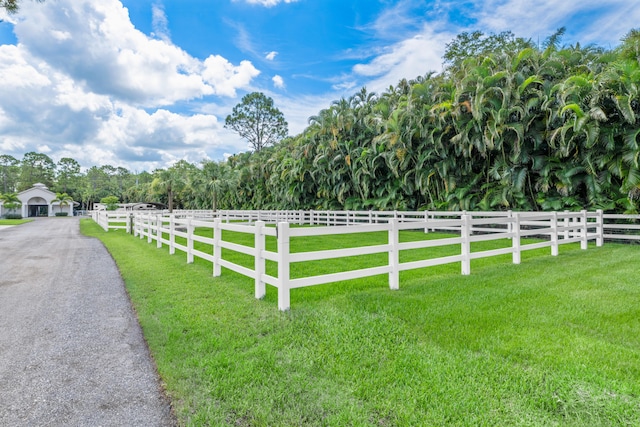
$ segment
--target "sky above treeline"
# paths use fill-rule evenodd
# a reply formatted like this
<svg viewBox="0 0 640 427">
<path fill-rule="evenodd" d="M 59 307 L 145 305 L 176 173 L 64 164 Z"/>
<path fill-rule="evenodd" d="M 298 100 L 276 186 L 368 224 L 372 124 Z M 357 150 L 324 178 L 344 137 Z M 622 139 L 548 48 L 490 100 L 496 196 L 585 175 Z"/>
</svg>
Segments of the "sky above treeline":
<svg viewBox="0 0 640 427">
<path fill-rule="evenodd" d="M 515 35 L 541 43 L 559 27 L 567 27 L 562 43 L 615 47 L 631 29 L 640 27 L 640 8 L 634 0 L 583 0 L 579 2 L 506 0 L 47 0 L 41 2 L 22 0 L 19 14 L 9 16 L 0 10 L 0 152 L 21 159 L 25 152 L 34 151 L 47 154 L 56 162 L 63 157 L 74 157 L 84 168 L 106 164 L 125 167 L 133 172 L 167 167 L 182 159 L 196 164 L 205 159 L 220 160 L 229 155 L 248 150 L 247 143 L 223 127 L 225 118 L 246 93 L 260 91 L 271 97 L 287 119 L 291 136 L 300 133 L 307 125 L 308 118 L 342 97 L 348 98 L 362 88 L 380 93 L 403 78 L 411 79 L 441 69 L 446 44 L 463 31 L 480 30 L 486 34 L 512 31 Z"/>
</svg>

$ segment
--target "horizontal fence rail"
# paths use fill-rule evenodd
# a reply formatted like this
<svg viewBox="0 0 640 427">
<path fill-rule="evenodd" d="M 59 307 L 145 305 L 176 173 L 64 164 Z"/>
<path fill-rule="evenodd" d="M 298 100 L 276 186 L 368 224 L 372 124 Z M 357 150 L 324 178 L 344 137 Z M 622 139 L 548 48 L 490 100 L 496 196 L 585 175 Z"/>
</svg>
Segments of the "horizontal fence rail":
<svg viewBox="0 0 640 427">
<path fill-rule="evenodd" d="M 389 289 L 399 289 L 399 272 L 451 263 L 460 263 L 462 275 L 471 274 L 471 260 L 510 254 L 514 264 L 520 264 L 522 251 L 544 248 L 550 248 L 551 256 L 557 256 L 561 245 L 579 242 L 581 249 L 587 249 L 589 240 L 600 246 L 607 240 L 623 241 L 640 240 L 640 216 L 604 214 L 600 212 L 461 212 L 294 211 L 180 211 L 169 213 L 165 211 L 131 212 L 93 211 L 93 219 L 104 229 L 122 229 L 159 247 L 167 245 L 171 254 L 178 250 L 186 254 L 188 264 L 192 263 L 195 256 L 213 263 L 213 276 L 221 276 L 223 267 L 253 279 L 255 283 L 255 298 L 262 298 L 266 293 L 266 284 L 277 288 L 279 310 L 290 309 L 290 290 L 298 288 L 379 275 L 388 275 Z M 371 254 L 386 254 L 386 264 L 357 270 L 350 270 L 291 279 L 291 264 Z M 379 245 L 300 252 L 291 252 L 291 240 L 326 235 L 353 234 L 379 232 L 387 234 L 387 242 Z M 404 262 L 400 263 L 400 252 L 404 251 L 445 246 L 457 248 L 454 255 Z M 400 233 L 404 230 L 419 230 L 425 233 L 436 231 L 450 233 L 451 237 L 405 242 L 400 242 Z M 502 248 L 472 252 L 471 244 L 477 242 L 509 239 L 510 245 Z M 249 268 L 222 257 L 225 250 L 253 256 L 253 265 Z M 246 235 L 254 246 L 245 246 L 222 238 L 224 230 Z M 266 273 L 266 261 L 277 263 L 277 278 Z M 276 251 L 266 250 L 266 236 L 276 239 Z M 211 246 L 210 253 L 195 249 L 194 241 Z M 530 237 L 535 237 L 543 241 L 522 240 Z"/>
</svg>

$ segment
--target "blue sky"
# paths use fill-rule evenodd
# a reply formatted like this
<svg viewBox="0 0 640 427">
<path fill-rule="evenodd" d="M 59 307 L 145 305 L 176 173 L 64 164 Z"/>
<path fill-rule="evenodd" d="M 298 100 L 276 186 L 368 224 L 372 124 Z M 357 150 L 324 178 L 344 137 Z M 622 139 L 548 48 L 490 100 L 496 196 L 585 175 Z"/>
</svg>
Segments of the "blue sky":
<svg viewBox="0 0 640 427">
<path fill-rule="evenodd" d="M 509 30 L 518 36 L 542 41 L 562 25 L 568 29 L 563 42 L 615 47 L 630 29 L 640 27 L 640 6 L 629 0 L 583 0 L 579 2 L 504 0 L 47 0 L 43 3 L 21 0 L 21 13 L 10 16 L 0 13 L 0 153 L 20 158 L 28 151 L 47 153 L 54 161 L 71 156 L 85 167 L 108 164 L 139 171 L 169 166 L 182 158 L 195 164 L 204 159 L 219 160 L 230 154 L 247 150 L 247 144 L 223 126 L 225 118 L 245 94 L 258 90 L 273 98 L 289 123 L 290 134 L 296 135 L 306 127 L 308 117 L 329 106 L 332 101 L 351 96 L 362 87 L 380 93 L 403 78 L 413 78 L 431 71 L 439 72 L 446 43 L 461 32 L 479 30 L 488 34 Z"/>
</svg>

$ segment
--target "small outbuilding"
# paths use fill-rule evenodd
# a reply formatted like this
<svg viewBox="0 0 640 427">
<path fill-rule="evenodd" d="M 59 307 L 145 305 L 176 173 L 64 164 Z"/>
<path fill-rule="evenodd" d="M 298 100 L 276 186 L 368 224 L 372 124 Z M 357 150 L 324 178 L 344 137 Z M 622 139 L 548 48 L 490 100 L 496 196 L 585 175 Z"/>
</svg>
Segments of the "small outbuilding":
<svg viewBox="0 0 640 427">
<path fill-rule="evenodd" d="M 29 217 L 50 216 L 54 216 L 60 212 L 66 212 L 69 216 L 73 216 L 73 207 L 79 203 L 71 201 L 62 204 L 58 201 L 53 202 L 57 197 L 56 193 L 52 192 L 43 184 L 38 183 L 31 188 L 18 193 L 17 196 L 21 203 L 21 214 L 23 218 Z M 0 206 L 0 214 L 8 213 L 9 211 Z"/>
</svg>

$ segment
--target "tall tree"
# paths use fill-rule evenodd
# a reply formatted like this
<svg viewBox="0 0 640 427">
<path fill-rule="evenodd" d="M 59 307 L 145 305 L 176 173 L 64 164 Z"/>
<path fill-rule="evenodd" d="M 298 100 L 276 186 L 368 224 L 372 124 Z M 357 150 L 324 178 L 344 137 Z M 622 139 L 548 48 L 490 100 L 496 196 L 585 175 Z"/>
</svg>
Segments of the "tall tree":
<svg viewBox="0 0 640 427">
<path fill-rule="evenodd" d="M 46 154 L 33 152 L 29 152 L 24 155 L 21 164 L 21 170 L 18 190 L 21 191 L 30 188 L 36 183 L 41 183 L 50 188 L 52 187 L 54 180 L 56 166 L 52 159 Z"/>
<path fill-rule="evenodd" d="M 165 170 L 161 169 L 154 172 L 154 179 L 151 185 L 151 189 L 157 194 L 162 196 L 166 195 L 169 212 L 173 211 L 176 199 L 180 202 L 180 194 L 186 187 L 188 177 L 196 167 L 184 160 L 180 160 L 176 164 Z"/>
<path fill-rule="evenodd" d="M 487 35 L 480 31 L 459 33 L 456 38 L 446 45 L 445 53 L 443 57 L 446 66 L 453 66 L 461 64 L 464 60 L 471 57 L 486 56 L 493 53 L 512 53 L 527 48 L 535 47 L 531 40 L 516 37 L 511 31 L 506 31 L 496 34 L 494 33 Z"/>
<path fill-rule="evenodd" d="M 2 154 L 4 155 L 0 155 L 0 178 L 2 186 L 2 193 L 7 193 L 15 191 L 17 184 L 18 178 L 20 171 L 19 164 L 20 166 L 20 161 L 10 155 Z"/>
<path fill-rule="evenodd" d="M 234 107 L 231 114 L 226 117 L 225 122 L 225 127 L 233 130 L 249 142 L 255 151 L 259 151 L 265 147 L 272 145 L 287 136 L 288 132 L 288 125 L 281 111 L 274 106 L 273 100 L 262 93 L 258 92 L 254 92 L 244 96 L 239 104 Z"/>
<path fill-rule="evenodd" d="M 72 158 L 64 157 L 59 160 L 57 164 L 57 186 L 61 191 L 63 193 L 71 193 L 78 187 L 78 179 L 80 175 L 80 164 Z"/>
</svg>

